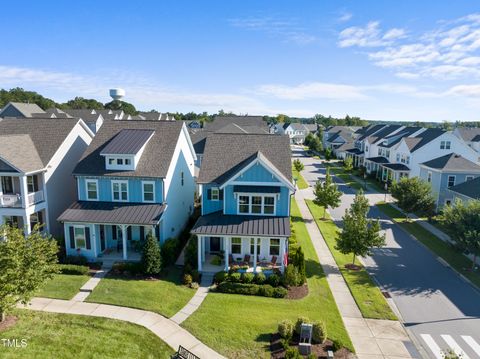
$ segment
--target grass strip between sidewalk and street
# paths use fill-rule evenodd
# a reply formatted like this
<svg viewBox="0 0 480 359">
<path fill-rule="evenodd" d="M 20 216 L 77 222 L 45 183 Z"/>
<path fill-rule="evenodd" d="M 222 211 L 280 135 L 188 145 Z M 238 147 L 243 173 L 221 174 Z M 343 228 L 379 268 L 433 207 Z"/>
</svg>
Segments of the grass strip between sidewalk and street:
<svg viewBox="0 0 480 359">
<path fill-rule="evenodd" d="M 480 273 L 469 271 L 472 265 L 472 261 L 460 252 L 454 249 L 451 244 L 443 241 L 417 223 L 413 222 L 407 222 L 404 214 L 389 204 L 379 202 L 376 205 L 378 208 L 395 222 L 402 228 L 422 243 L 434 253 L 444 260 L 454 269 L 466 277 L 475 285 L 480 288 Z"/>
<path fill-rule="evenodd" d="M 336 241 L 339 229 L 333 221 L 327 212 L 325 221 L 322 219 L 323 215 L 323 207 L 317 205 L 311 200 L 305 200 L 310 211 L 342 274 L 348 287 L 358 306 L 364 318 L 395 320 L 397 319 L 380 290 L 375 284 L 364 267 L 357 260 L 356 264 L 362 267 L 357 271 L 353 271 L 345 268 L 345 265 L 352 263 L 352 255 L 346 255 L 335 249 Z"/>
<path fill-rule="evenodd" d="M 297 171 L 293 166 L 292 168 L 292 176 L 295 180 L 297 185 L 300 190 L 305 189 L 309 187 L 308 183 L 307 183 L 301 173 Z"/>
</svg>

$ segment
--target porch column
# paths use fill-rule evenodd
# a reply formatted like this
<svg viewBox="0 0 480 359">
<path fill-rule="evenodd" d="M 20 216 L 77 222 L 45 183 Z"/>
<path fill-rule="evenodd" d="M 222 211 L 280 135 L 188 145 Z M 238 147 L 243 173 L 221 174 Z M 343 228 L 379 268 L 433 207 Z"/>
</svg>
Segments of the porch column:
<svg viewBox="0 0 480 359">
<path fill-rule="evenodd" d="M 203 247 L 202 249 L 203 236 L 198 236 L 197 239 L 197 253 L 198 267 L 198 271 L 201 272 L 202 270 L 202 253 Z"/>
<path fill-rule="evenodd" d="M 93 223 L 90 227 L 90 231 L 91 235 L 92 245 L 94 253 L 94 256 L 97 257 L 97 252 L 96 235 L 96 230 L 95 232 L 96 225 L 94 224 Z"/>
<path fill-rule="evenodd" d="M 25 236 L 28 236 L 31 232 L 30 219 L 28 214 L 22 217 L 23 223 L 23 227 Z"/>
<path fill-rule="evenodd" d="M 202 236 L 201 238 L 202 250 L 201 255 L 202 253 L 202 262 L 205 262 L 206 258 L 205 259 L 206 253 L 206 237 Z"/>
<path fill-rule="evenodd" d="M 224 239 L 224 247 L 225 265 L 225 271 L 228 271 L 229 267 L 229 241 L 228 237 L 223 237 Z"/>
<path fill-rule="evenodd" d="M 126 260 L 127 260 L 127 233 L 126 228 L 127 230 L 127 225 L 121 225 L 122 233 L 122 237 L 123 255 L 123 259 Z"/>
<path fill-rule="evenodd" d="M 284 259 L 285 255 L 285 247 L 286 239 L 284 238 L 280 238 L 280 252 L 281 268 L 282 274 L 284 271 L 285 267 L 285 263 Z"/>
<path fill-rule="evenodd" d="M 257 238 L 254 238 L 254 259 L 253 268 L 254 268 L 253 270 L 255 274 L 257 270 Z"/>
<path fill-rule="evenodd" d="M 41 175 L 42 187 L 43 194 L 43 198 L 44 200 L 47 204 L 45 207 L 44 214 L 44 228 L 43 226 L 44 231 L 48 232 L 49 234 L 50 230 L 50 227 L 48 206 L 48 200 L 46 183 L 45 178 L 45 173 L 44 171 Z"/>
<path fill-rule="evenodd" d="M 27 180 L 27 176 L 24 175 L 19 177 L 20 186 L 21 192 L 20 190 L 21 195 L 22 205 L 23 208 L 27 208 L 28 206 L 28 191 Z"/>
</svg>

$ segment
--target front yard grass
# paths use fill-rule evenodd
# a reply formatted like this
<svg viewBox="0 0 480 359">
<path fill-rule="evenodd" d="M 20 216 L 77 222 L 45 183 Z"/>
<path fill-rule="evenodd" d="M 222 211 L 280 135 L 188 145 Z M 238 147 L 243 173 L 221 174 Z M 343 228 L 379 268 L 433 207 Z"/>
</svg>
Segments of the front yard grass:
<svg viewBox="0 0 480 359">
<path fill-rule="evenodd" d="M 303 177 L 300 172 L 298 172 L 293 166 L 292 169 L 292 176 L 296 181 L 296 183 L 299 189 L 305 189 L 309 187 L 308 183 L 307 183 Z"/>
<path fill-rule="evenodd" d="M 91 277 L 87 275 L 76 275 L 56 274 L 52 279 L 47 281 L 43 287 L 38 290 L 35 296 L 50 298 L 70 300 L 78 293 L 80 289 Z"/>
<path fill-rule="evenodd" d="M 352 263 L 352 255 L 345 255 L 335 249 L 336 241 L 338 234 L 338 228 L 331 219 L 327 212 L 326 219 L 322 221 L 323 213 L 323 208 L 317 205 L 311 200 L 306 200 L 307 205 L 331 252 L 362 314 L 366 318 L 396 320 L 397 319 L 380 290 L 375 284 L 365 269 L 357 260 L 356 264 L 361 266 L 361 270 L 355 271 L 346 269 L 344 265 Z"/>
<path fill-rule="evenodd" d="M 278 323 L 284 319 L 296 320 L 300 316 L 305 316 L 312 320 L 323 320 L 327 326 L 328 337 L 352 351 L 353 347 L 346 331 L 322 269 L 317 257 L 296 202 L 292 199 L 291 208 L 292 224 L 298 241 L 305 253 L 307 280 L 309 293 L 305 298 L 297 300 L 268 298 L 217 293 L 210 293 L 197 311 L 181 325 L 189 331 L 200 340 L 229 358 L 270 358 L 269 347 L 270 334 L 276 332 Z"/>
<path fill-rule="evenodd" d="M 362 189 L 364 187 L 354 179 L 351 174 L 346 171 L 345 170 L 342 165 L 341 162 L 335 162 L 333 163 L 325 163 L 326 167 L 330 169 L 331 173 L 338 177 L 339 178 L 348 186 L 356 190 Z"/>
<path fill-rule="evenodd" d="M 155 335 L 143 327 L 133 324 L 110 319 L 75 315 L 39 312 L 19 309 L 12 313 L 19 318 L 15 325 L 1 332 L 1 337 L 8 339 L 26 339 L 28 345 L 24 348 L 20 348 L 0 346 L 0 357 L 4 359 L 55 358 L 74 358 L 78 359 L 97 358 L 109 359 L 124 358 L 170 358 L 174 351 Z"/>
<path fill-rule="evenodd" d="M 196 291 L 181 284 L 181 270 L 177 267 L 172 266 L 167 269 L 167 274 L 159 280 L 130 279 L 104 278 L 87 298 L 86 302 L 91 302 L 116 305 L 152 311 L 167 317 L 171 317 L 187 304 Z"/>
<path fill-rule="evenodd" d="M 446 261 L 452 268 L 461 273 L 473 283 L 480 288 L 480 273 L 466 270 L 472 267 L 472 261 L 461 253 L 455 250 L 450 244 L 443 241 L 417 223 L 413 222 L 407 222 L 404 214 L 400 211 L 388 204 L 384 203 L 376 203 L 377 207 L 400 226 L 402 228 L 412 235 L 437 255 Z"/>
</svg>

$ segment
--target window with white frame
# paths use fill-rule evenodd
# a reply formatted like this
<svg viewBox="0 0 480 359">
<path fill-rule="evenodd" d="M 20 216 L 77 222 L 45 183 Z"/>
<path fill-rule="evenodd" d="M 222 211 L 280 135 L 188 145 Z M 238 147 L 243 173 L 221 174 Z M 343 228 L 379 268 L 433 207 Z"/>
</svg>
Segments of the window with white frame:
<svg viewBox="0 0 480 359">
<path fill-rule="evenodd" d="M 440 149 L 451 149 L 451 141 L 441 141 L 440 145 Z"/>
<path fill-rule="evenodd" d="M 115 201 L 128 201 L 128 181 L 122 180 L 113 180 L 112 183 L 112 200 Z"/>
<path fill-rule="evenodd" d="M 449 177 L 448 175 L 448 181 L 447 186 L 450 187 L 455 185 L 455 177 L 454 175 L 450 175 Z"/>
<path fill-rule="evenodd" d="M 84 182 L 86 182 L 86 188 L 87 200 L 98 200 L 98 180 L 88 179 Z"/>
<path fill-rule="evenodd" d="M 142 190 L 143 202 L 154 202 L 155 200 L 155 182 L 153 181 L 142 181 Z"/>
<path fill-rule="evenodd" d="M 220 192 L 219 188 L 213 187 L 215 188 L 211 188 L 211 200 L 216 201 L 218 201 L 220 198 Z"/>
<path fill-rule="evenodd" d="M 427 182 L 430 183 L 432 182 L 432 173 L 430 170 L 427 174 Z"/>
<path fill-rule="evenodd" d="M 465 179 L 465 181 L 469 181 L 475 178 L 474 177 L 473 175 L 467 175 Z"/>
<path fill-rule="evenodd" d="M 260 248 L 261 248 L 260 244 L 261 240 L 259 239 L 251 238 L 250 241 L 250 254 L 252 255 L 256 254 L 254 253 L 255 249 L 255 241 L 257 241 L 256 248 L 257 246 L 257 257 L 260 256 Z"/>
<path fill-rule="evenodd" d="M 276 238 L 272 238 L 271 240 L 270 238 L 270 245 L 269 254 L 272 255 L 278 256 L 280 253 L 280 239 Z"/>
<path fill-rule="evenodd" d="M 396 156 L 396 161 L 399 162 L 400 162 L 400 157 L 401 157 L 399 153 L 397 153 Z"/>
<path fill-rule="evenodd" d="M 86 248 L 86 242 L 85 231 L 85 227 L 81 226 L 78 226 L 74 227 L 74 233 L 75 247 L 78 248 Z"/>
<path fill-rule="evenodd" d="M 242 244 L 242 239 L 238 237 L 235 237 L 231 238 L 231 253 L 234 254 L 241 254 Z"/>
<path fill-rule="evenodd" d="M 250 195 L 244 194 L 238 196 L 238 213 L 247 214 L 254 214 L 258 215 L 263 214 L 275 214 L 275 197 L 270 195 L 262 195 L 252 194 Z"/>
<path fill-rule="evenodd" d="M 381 156 L 382 152 L 382 149 L 380 148 L 378 148 L 378 156 Z"/>
</svg>

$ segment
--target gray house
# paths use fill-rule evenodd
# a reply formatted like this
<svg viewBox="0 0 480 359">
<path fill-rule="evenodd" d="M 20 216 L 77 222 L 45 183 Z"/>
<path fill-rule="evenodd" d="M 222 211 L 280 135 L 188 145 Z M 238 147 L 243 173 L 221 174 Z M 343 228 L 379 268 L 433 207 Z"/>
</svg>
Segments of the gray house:
<svg viewBox="0 0 480 359">
<path fill-rule="evenodd" d="M 459 199 L 463 201 L 480 200 L 480 177 L 476 177 L 475 179 L 470 180 L 449 188 L 448 192 L 450 193 L 454 200 Z"/>
<path fill-rule="evenodd" d="M 419 177 L 431 184 L 433 193 L 436 200 L 436 210 L 440 209 L 443 205 L 448 205 L 453 202 L 453 195 L 448 189 L 450 188 L 471 180 L 480 176 L 480 165 L 470 161 L 459 155 L 451 152 L 450 154 L 442 156 L 420 164 L 420 173 Z"/>
</svg>

